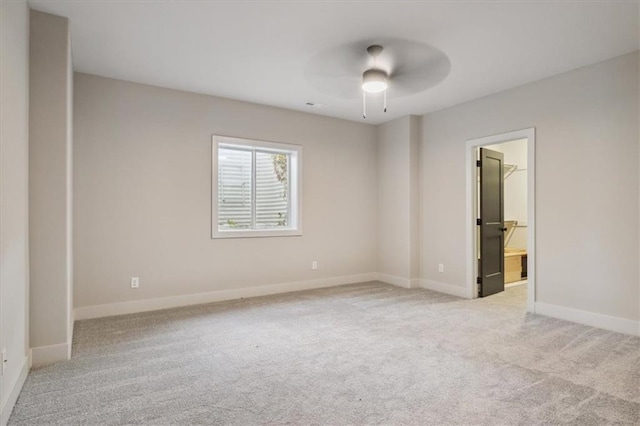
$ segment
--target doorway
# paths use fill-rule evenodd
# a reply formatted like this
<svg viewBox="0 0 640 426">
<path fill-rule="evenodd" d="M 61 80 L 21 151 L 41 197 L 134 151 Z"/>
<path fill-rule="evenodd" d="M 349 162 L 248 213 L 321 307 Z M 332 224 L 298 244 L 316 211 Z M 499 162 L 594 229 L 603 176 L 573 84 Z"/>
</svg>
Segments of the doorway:
<svg viewBox="0 0 640 426">
<path fill-rule="evenodd" d="M 472 299 L 503 291 L 504 287 L 521 284 L 526 278 L 527 288 L 527 311 L 534 312 L 535 304 L 535 130 L 532 128 L 470 140 L 466 143 L 467 157 L 467 286 L 468 296 Z"/>
</svg>

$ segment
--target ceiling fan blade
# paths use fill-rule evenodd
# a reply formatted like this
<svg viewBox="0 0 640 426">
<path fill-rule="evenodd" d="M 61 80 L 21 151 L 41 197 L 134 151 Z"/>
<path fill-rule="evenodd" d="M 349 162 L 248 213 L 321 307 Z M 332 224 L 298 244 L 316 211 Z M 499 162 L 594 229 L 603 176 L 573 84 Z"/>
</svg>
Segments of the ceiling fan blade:
<svg viewBox="0 0 640 426">
<path fill-rule="evenodd" d="M 327 75 L 317 75 L 317 74 L 307 78 L 307 80 L 315 89 L 324 94 L 335 97 L 348 99 L 357 97 L 361 95 L 361 77 L 355 77 L 352 75 L 331 76 Z"/>
<path fill-rule="evenodd" d="M 362 81 L 362 74 L 369 66 L 373 59 L 365 50 L 371 43 L 361 41 L 341 45 L 324 51 L 312 57 L 304 69 L 304 77 L 311 86 L 325 94 L 341 98 L 352 98 L 359 95 Z"/>
<path fill-rule="evenodd" d="M 308 83 L 319 91 L 328 95 L 343 98 L 353 98 L 361 95 L 362 74 L 365 70 L 375 67 L 383 70 L 389 74 L 389 97 L 403 96 L 420 92 L 436 85 L 446 77 L 450 70 L 450 62 L 447 56 L 441 51 L 425 43 L 396 39 L 370 40 L 347 43 L 324 51 L 312 57 L 304 69 L 304 76 Z M 384 50 L 375 58 L 368 53 L 366 48 L 374 44 L 380 44 Z"/>
<path fill-rule="evenodd" d="M 391 40 L 389 44 L 389 51 L 393 67 L 391 71 L 389 81 L 390 93 L 391 97 L 411 95 L 428 89 L 443 81 L 450 72 L 451 66 L 449 58 L 440 50 L 427 44 L 403 40 Z"/>
<path fill-rule="evenodd" d="M 362 69 L 366 69 L 367 63 L 370 56 L 366 51 L 367 42 L 355 42 L 341 45 L 321 52 L 311 58 L 304 71 L 313 72 L 320 71 L 357 72 Z"/>
<path fill-rule="evenodd" d="M 450 72 L 451 66 L 449 61 L 443 61 L 437 60 L 414 66 L 400 66 L 395 69 L 389 80 L 390 89 L 394 94 L 394 96 L 404 96 L 414 94 L 431 88 L 443 81 Z"/>
</svg>

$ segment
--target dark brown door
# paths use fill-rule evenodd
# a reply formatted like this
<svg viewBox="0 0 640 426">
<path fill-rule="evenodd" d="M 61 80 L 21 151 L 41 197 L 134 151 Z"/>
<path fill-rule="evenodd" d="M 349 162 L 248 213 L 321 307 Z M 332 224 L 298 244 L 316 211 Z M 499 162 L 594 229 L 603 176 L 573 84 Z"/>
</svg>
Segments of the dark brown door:
<svg viewBox="0 0 640 426">
<path fill-rule="evenodd" d="M 480 147 L 480 189 L 479 194 L 480 212 L 479 225 L 480 243 L 479 282 L 480 286 L 479 295 L 483 297 L 504 291 L 504 228 L 503 157 L 503 153 Z"/>
</svg>

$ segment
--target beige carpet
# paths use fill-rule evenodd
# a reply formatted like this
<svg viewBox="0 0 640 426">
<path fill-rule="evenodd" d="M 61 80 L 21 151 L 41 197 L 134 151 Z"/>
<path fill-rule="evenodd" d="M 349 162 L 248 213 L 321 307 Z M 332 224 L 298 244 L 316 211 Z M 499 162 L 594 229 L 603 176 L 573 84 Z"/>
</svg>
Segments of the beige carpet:
<svg viewBox="0 0 640 426">
<path fill-rule="evenodd" d="M 424 290 L 408 290 L 376 282 L 133 315 L 76 322 L 73 360 L 31 372 L 9 421 L 10 425 L 194 424 L 329 424 L 509 424 L 640 424 L 640 338 L 624 335 L 525 313 L 526 286 L 518 286 L 492 297 L 471 301 Z"/>
</svg>

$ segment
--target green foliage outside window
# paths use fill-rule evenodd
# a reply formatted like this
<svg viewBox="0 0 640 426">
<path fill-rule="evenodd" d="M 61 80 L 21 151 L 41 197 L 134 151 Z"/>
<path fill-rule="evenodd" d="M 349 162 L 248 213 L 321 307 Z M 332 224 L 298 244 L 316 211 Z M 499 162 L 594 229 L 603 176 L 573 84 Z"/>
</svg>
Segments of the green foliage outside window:
<svg viewBox="0 0 640 426">
<path fill-rule="evenodd" d="M 275 174 L 278 181 L 283 184 L 283 199 L 287 199 L 288 171 L 287 169 L 288 165 L 288 159 L 286 154 L 272 154 L 273 165 Z"/>
</svg>

